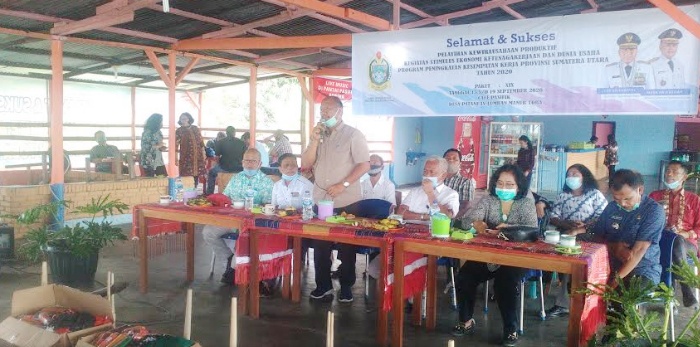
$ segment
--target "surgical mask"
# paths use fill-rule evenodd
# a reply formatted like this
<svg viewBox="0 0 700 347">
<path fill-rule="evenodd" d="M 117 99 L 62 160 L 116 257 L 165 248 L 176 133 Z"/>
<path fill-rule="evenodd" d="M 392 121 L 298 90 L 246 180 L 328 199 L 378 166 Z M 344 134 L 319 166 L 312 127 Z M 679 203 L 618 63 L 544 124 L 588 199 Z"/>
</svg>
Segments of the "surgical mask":
<svg viewBox="0 0 700 347">
<path fill-rule="evenodd" d="M 460 163 L 458 162 L 456 163 L 452 163 L 448 164 L 448 173 L 453 174 L 459 172 L 460 168 Z"/>
<path fill-rule="evenodd" d="M 496 187 L 495 192 L 498 198 L 503 201 L 508 201 L 512 200 L 516 197 L 517 193 L 517 189 L 505 189 L 497 188 Z"/>
<path fill-rule="evenodd" d="M 258 169 L 246 169 L 244 168 L 243 170 L 244 174 L 250 177 L 257 175 Z"/>
<path fill-rule="evenodd" d="M 298 172 L 293 175 L 290 175 L 282 174 L 282 179 L 289 182 L 290 181 L 294 180 L 299 176 Z"/>
<path fill-rule="evenodd" d="M 638 201 L 637 204 L 636 202 L 632 208 L 628 210 L 623 207 L 618 203 L 617 204 L 619 208 L 627 212 L 631 212 L 639 208 L 640 204 Z"/>
<path fill-rule="evenodd" d="M 581 187 L 582 185 L 582 178 L 580 177 L 568 177 L 565 179 L 565 183 L 570 189 L 575 190 Z"/>
<path fill-rule="evenodd" d="M 375 176 L 382 172 L 383 168 L 381 165 L 371 165 L 370 168 L 369 172 L 368 170 L 368 175 L 373 176 Z"/>
<path fill-rule="evenodd" d="M 324 124 L 327 128 L 331 128 L 335 126 L 336 125 L 338 120 L 337 119 L 336 117 L 340 111 L 340 109 L 338 109 L 334 115 L 330 118 L 326 120 L 323 122 Z"/>
<path fill-rule="evenodd" d="M 677 181 L 673 181 L 675 182 L 668 183 L 664 181 L 664 184 L 668 189 L 673 190 L 677 189 L 681 184 L 681 181 L 679 180 Z"/>
<path fill-rule="evenodd" d="M 428 180 L 432 182 L 433 188 L 437 187 L 438 185 L 438 177 L 431 177 L 425 176 L 424 175 L 423 180 Z"/>
</svg>

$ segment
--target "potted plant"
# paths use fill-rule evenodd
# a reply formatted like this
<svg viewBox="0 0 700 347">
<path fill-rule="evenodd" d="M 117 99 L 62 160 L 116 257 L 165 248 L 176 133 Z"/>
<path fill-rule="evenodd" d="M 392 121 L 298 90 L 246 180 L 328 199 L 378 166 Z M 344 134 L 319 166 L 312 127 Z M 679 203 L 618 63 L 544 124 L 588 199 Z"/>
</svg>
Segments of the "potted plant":
<svg viewBox="0 0 700 347">
<path fill-rule="evenodd" d="M 606 285 L 590 284 L 591 288 L 583 290 L 586 294 L 593 294 L 600 295 L 607 303 L 614 302 L 620 304 L 624 313 L 622 317 L 609 311 L 604 335 L 610 337 L 603 342 L 599 342 L 594 338 L 589 341 L 588 346 L 627 346 L 654 347 L 658 346 L 679 347 L 700 346 L 700 326 L 698 322 L 700 315 L 700 310 L 696 310 L 685 327 L 676 327 L 677 336 L 673 342 L 668 334 L 671 311 L 670 304 L 675 299 L 674 290 L 661 283 L 657 286 L 646 284 L 640 280 L 634 278 L 626 285 L 618 277 L 619 288 L 616 290 Z M 685 263 L 679 266 L 674 264 L 671 268 L 671 272 L 685 283 L 692 287 L 700 287 L 700 276 L 695 274 L 692 265 Z M 648 303 L 653 302 L 663 304 L 664 309 L 662 318 L 657 312 L 640 313 L 639 305 Z M 700 268 L 700 261 L 694 253 L 691 258 L 695 266 Z"/>
<path fill-rule="evenodd" d="M 127 239 L 120 228 L 114 226 L 105 218 L 98 222 L 96 219 L 100 214 L 102 218 L 113 215 L 115 210 L 122 214 L 129 207 L 118 199 L 112 199 L 107 195 L 91 199 L 90 203 L 73 207 L 72 211 L 89 215 L 89 218 L 77 222 L 71 226 L 64 226 L 53 231 L 44 223 L 48 217 L 54 216 L 60 208 L 70 208 L 71 202 L 67 201 L 61 201 L 38 205 L 16 216 L 12 216 L 18 224 L 28 226 L 30 230 L 25 234 L 23 244 L 18 248 L 18 252 L 34 262 L 45 258 L 48 262 L 53 282 L 78 287 L 92 285 L 97 267 L 99 252 L 102 248 L 113 243 L 117 240 L 123 240 Z"/>
</svg>

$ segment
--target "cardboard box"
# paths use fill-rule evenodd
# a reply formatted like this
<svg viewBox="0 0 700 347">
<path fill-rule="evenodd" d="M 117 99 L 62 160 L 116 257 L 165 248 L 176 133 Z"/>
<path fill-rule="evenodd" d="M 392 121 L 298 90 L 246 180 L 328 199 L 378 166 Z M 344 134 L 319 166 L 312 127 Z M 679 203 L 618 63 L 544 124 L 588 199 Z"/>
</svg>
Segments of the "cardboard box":
<svg viewBox="0 0 700 347">
<path fill-rule="evenodd" d="M 92 343 L 92 341 L 96 338 L 97 334 L 92 334 L 92 335 L 81 337 L 77 343 L 75 347 L 95 347 Z M 202 347 L 199 343 L 195 342 L 192 346 L 193 347 Z M 1 344 L 0 347 L 4 347 Z"/>
<path fill-rule="evenodd" d="M 0 341 L 7 342 L 10 346 L 23 347 L 72 347 L 80 337 L 89 335 L 112 328 L 112 324 L 107 324 L 65 334 L 57 334 L 19 320 L 14 317 L 26 314 L 30 314 L 47 307 L 61 307 L 70 308 L 81 312 L 85 312 L 95 315 L 104 315 L 111 316 L 111 306 L 107 300 L 99 296 L 83 292 L 69 287 L 58 285 L 48 285 L 13 292 L 11 316 L 0 323 Z M 7 345 L 0 342 L 0 346 Z"/>
</svg>

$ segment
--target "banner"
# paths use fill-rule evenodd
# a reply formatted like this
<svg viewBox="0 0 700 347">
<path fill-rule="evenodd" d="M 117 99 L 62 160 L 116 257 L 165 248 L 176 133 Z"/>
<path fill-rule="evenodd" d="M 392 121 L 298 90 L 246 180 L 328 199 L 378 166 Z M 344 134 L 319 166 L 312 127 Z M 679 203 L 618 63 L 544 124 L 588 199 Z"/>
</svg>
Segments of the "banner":
<svg viewBox="0 0 700 347">
<path fill-rule="evenodd" d="M 510 115 L 697 114 L 699 40 L 657 8 L 529 19 L 373 33 L 353 34 L 352 66 L 353 76 L 353 110 L 356 115 L 433 116 L 442 115 Z M 694 19 L 700 18 L 698 5 L 680 8 Z"/>
<path fill-rule="evenodd" d="M 326 96 L 335 96 L 344 102 L 352 100 L 352 81 L 313 77 L 314 103 L 321 103 Z"/>
</svg>

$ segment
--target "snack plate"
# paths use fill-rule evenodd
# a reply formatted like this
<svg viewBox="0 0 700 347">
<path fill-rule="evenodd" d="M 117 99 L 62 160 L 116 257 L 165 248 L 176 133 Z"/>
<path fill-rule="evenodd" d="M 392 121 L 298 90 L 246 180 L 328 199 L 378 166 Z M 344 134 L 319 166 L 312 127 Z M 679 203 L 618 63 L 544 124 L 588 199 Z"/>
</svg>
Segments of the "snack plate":
<svg viewBox="0 0 700 347">
<path fill-rule="evenodd" d="M 568 255 L 579 255 L 583 253 L 581 246 L 579 245 L 572 247 L 563 246 L 559 245 L 559 246 L 555 247 L 555 251 L 561 254 Z"/>
<path fill-rule="evenodd" d="M 186 206 L 196 208 L 204 208 L 211 207 L 214 205 L 194 205 L 186 204 Z"/>
</svg>

